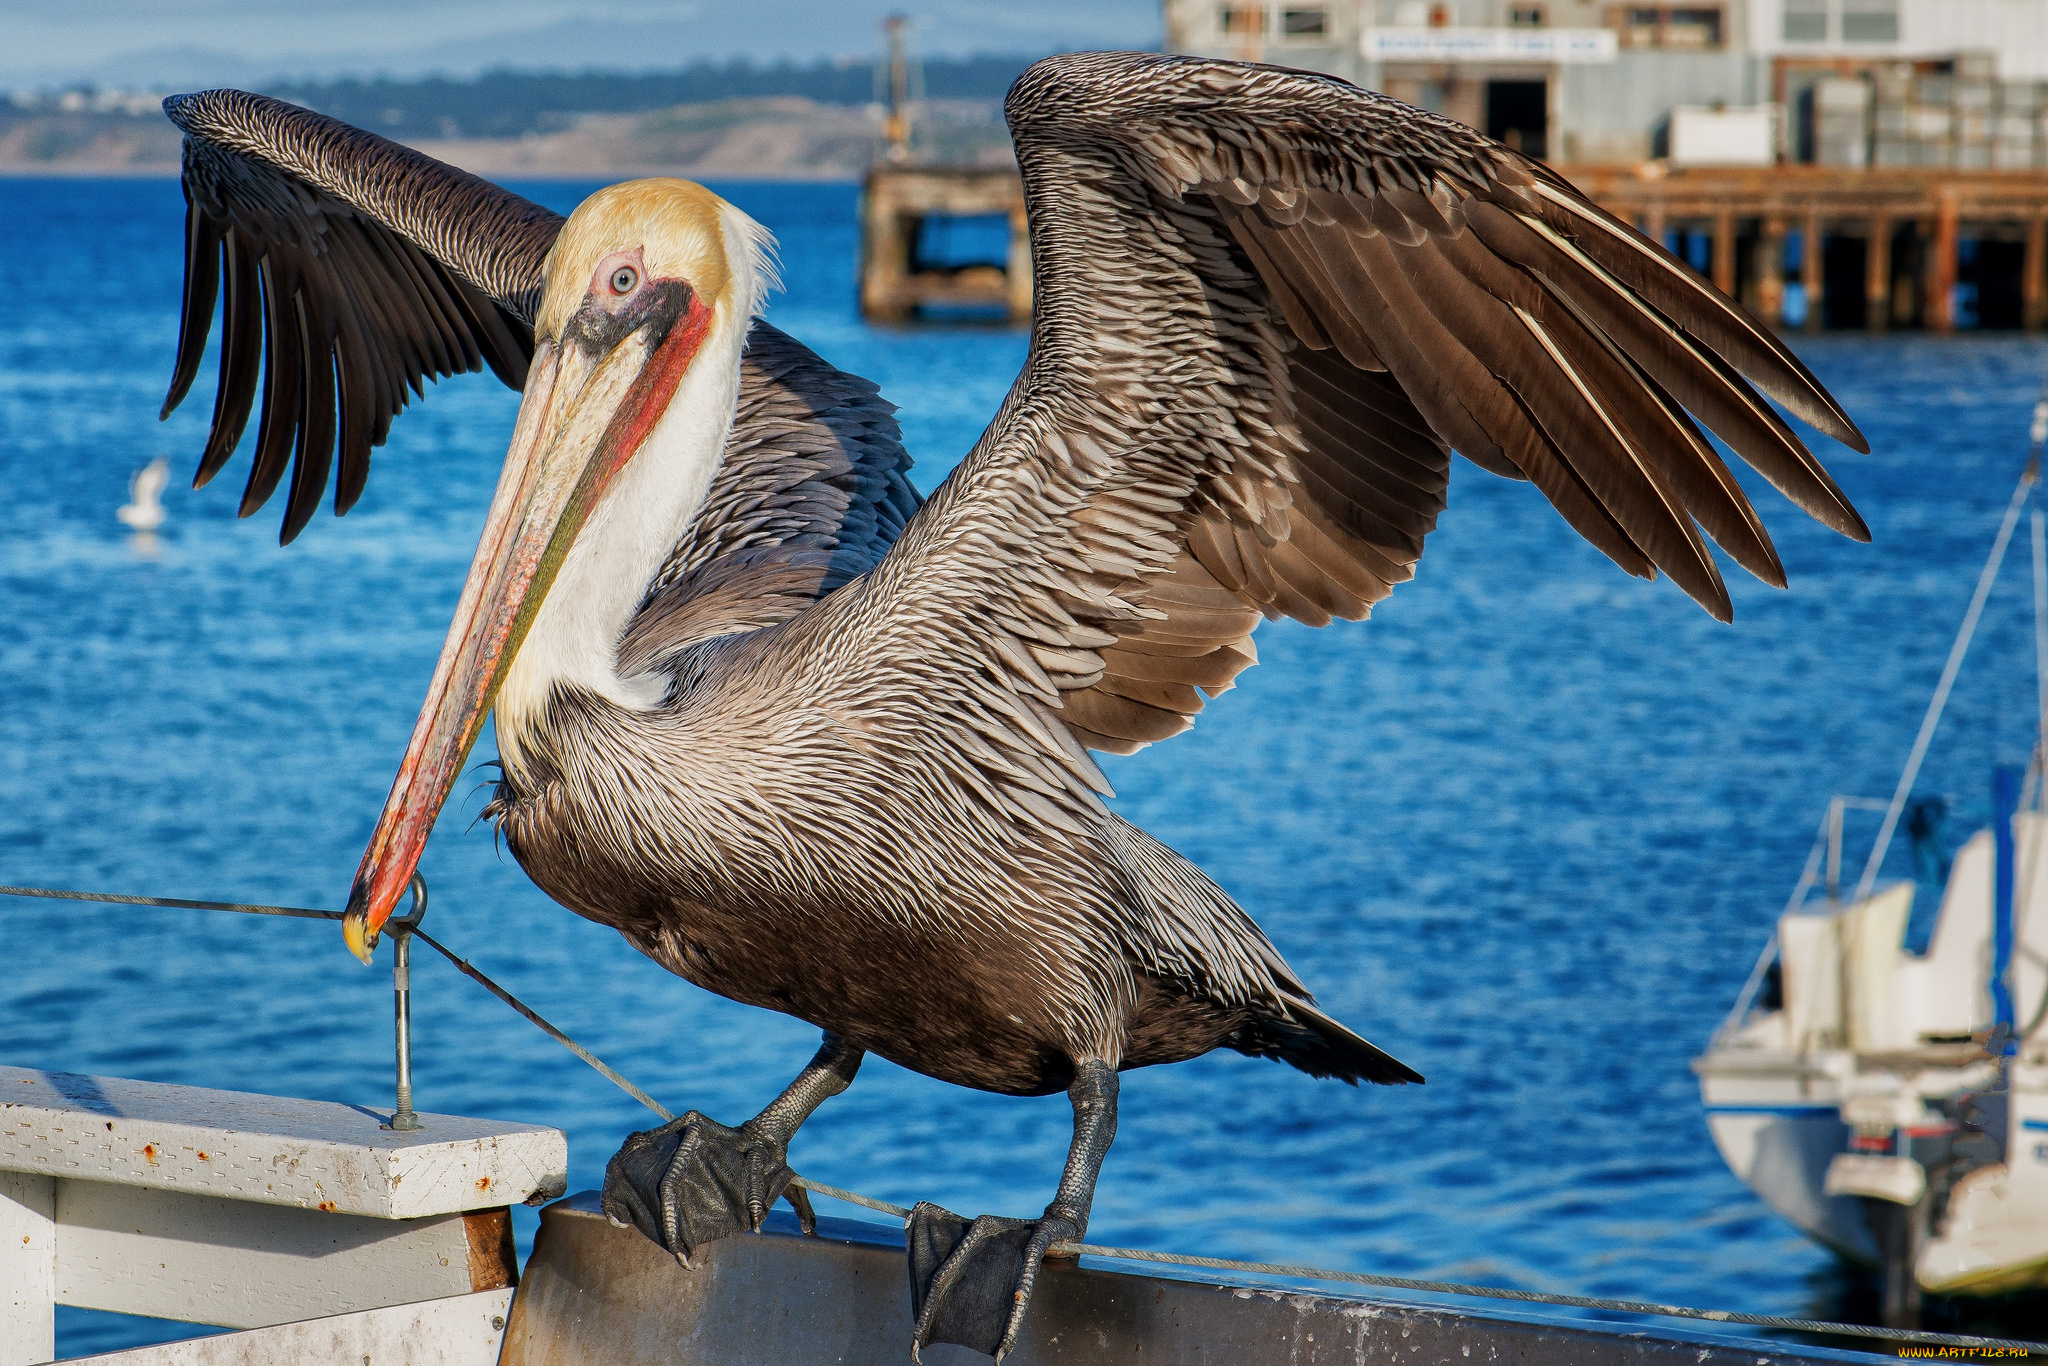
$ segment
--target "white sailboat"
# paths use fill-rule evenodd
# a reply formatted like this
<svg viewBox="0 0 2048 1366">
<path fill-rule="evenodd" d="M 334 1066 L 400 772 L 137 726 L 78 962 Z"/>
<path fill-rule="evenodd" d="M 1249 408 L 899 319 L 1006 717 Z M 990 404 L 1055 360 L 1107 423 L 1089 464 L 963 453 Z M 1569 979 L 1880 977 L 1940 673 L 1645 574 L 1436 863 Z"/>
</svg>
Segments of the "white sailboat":
<svg viewBox="0 0 2048 1366">
<path fill-rule="evenodd" d="M 1734 1008 L 1694 1064 L 1714 1141 L 1731 1170 L 1780 1215 L 1849 1261 L 1883 1270 L 1885 1321 L 1894 1327 L 1918 1324 L 1921 1293 L 1985 1294 L 2048 1286 L 2048 867 L 2048 814 L 2043 804 L 2043 745 L 2037 740 L 2030 765 L 1996 770 L 1992 822 L 1957 850 L 1925 951 L 1904 947 L 1915 882 L 1879 883 L 1876 877 L 2024 505 L 2038 482 L 2038 456 L 2048 417 L 2045 399 L 2034 421 L 2035 456 L 2016 491 L 1897 789 L 1889 801 L 1839 797 L 1832 800 L 1804 872 Z M 1876 842 L 1853 893 L 1840 895 L 1844 816 L 1859 808 L 1884 811 Z M 2041 511 L 2033 512 L 2037 661 L 2048 719 L 2048 557 Z"/>
</svg>

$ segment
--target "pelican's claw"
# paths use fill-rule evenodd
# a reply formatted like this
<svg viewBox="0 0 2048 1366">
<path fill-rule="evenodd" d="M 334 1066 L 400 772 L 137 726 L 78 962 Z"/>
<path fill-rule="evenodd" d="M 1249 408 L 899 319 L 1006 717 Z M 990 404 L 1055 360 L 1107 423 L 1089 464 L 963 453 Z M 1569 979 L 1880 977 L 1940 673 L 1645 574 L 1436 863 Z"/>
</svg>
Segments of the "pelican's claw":
<svg viewBox="0 0 2048 1366">
<path fill-rule="evenodd" d="M 914 1208 L 907 1226 L 915 1324 L 913 1353 L 936 1341 L 961 1345 L 1000 1359 L 1013 1349 L 1024 1320 L 1040 1266 L 1052 1245 L 1081 1237 L 1081 1223 L 1051 1210 L 1037 1221 L 985 1215 L 970 1221 L 927 1201 Z"/>
<path fill-rule="evenodd" d="M 602 1209 L 615 1225 L 635 1227 L 688 1267 L 691 1254 L 704 1244 L 743 1232 L 758 1232 L 777 1200 L 787 1198 L 807 1234 L 815 1232 L 815 1220 L 805 1191 L 789 1185 L 794 1175 L 786 1164 L 786 1144 L 749 1123 L 735 1130 L 692 1111 L 658 1128 L 632 1134 L 608 1164 L 602 1191 Z"/>
</svg>

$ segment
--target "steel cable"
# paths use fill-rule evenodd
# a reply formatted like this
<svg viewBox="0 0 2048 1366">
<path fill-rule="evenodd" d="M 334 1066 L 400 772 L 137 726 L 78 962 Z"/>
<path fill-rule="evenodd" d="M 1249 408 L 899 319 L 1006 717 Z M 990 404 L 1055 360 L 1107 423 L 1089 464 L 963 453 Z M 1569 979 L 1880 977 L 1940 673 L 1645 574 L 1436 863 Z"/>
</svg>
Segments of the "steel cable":
<svg viewBox="0 0 2048 1366">
<path fill-rule="evenodd" d="M 1083 1243 L 1060 1243 L 1051 1248 L 1054 1254 L 1307 1280 L 1354 1284 L 1432 1294 L 1492 1299 L 1627 1314 L 1759 1327 L 1812 1334 L 1948 1347 L 2048 1352 L 2048 1344 L 2014 1340 L 1665 1305 L 1309 1267 L 1167 1253 Z M 408 931 L 576 1056 L 666 1122 L 676 1118 L 673 1113 L 467 961 L 418 928 Z M 330 920 L 342 919 L 341 912 L 259 904 L 151 897 L 0 885 L 0 895 Z M 792 1177 L 790 1185 L 905 1220 L 912 1214 L 908 1208 L 801 1177 Z"/>
</svg>

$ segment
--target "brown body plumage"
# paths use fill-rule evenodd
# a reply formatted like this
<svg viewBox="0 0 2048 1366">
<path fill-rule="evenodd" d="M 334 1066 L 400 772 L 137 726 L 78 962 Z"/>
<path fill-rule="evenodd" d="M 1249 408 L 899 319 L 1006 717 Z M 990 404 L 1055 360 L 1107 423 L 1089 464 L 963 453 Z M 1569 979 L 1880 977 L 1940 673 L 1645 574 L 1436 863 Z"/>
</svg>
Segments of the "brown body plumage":
<svg viewBox="0 0 2048 1366">
<path fill-rule="evenodd" d="M 1250 637 L 1261 618 L 1358 619 L 1411 573 L 1444 502 L 1452 447 L 1495 473 L 1531 479 L 1581 533 L 1633 574 L 1664 572 L 1724 620 L 1730 603 L 1701 528 L 1753 573 L 1782 585 L 1779 560 L 1748 502 L 1686 409 L 1816 518 L 1867 538 L 1849 502 L 1751 382 L 1830 435 L 1862 447 L 1854 425 L 1770 332 L 1545 168 L 1461 126 L 1323 76 L 1183 58 L 1087 53 L 1034 66 L 1007 101 L 1030 212 L 1037 297 L 1029 362 L 986 435 L 922 507 L 887 404 L 763 322 L 752 324 L 732 425 L 707 487 L 638 584 L 593 684 L 545 673 L 520 654 L 498 712 L 504 776 L 489 811 L 538 885 L 707 990 L 813 1021 L 846 1045 L 962 1085 L 1025 1095 L 1073 1087 L 1078 1114 L 1101 1101 L 1101 1071 L 1182 1060 L 1223 1045 L 1350 1081 L 1418 1078 L 1322 1013 L 1253 922 L 1199 870 L 1110 812 L 1091 749 L 1123 753 L 1174 734 L 1256 657 Z M 577 264 L 542 263 L 552 224 L 517 198 L 318 116 L 219 91 L 171 106 L 188 137 L 192 287 L 174 401 L 197 368 L 217 253 L 230 282 L 221 401 L 202 479 L 226 458 L 254 396 L 255 326 L 266 323 L 272 362 L 247 508 L 267 496 L 296 452 L 286 539 L 311 515 L 338 432 L 344 509 L 409 381 L 490 361 L 511 381 L 539 344 L 550 366 L 574 353 L 586 274 L 608 247 L 640 249 L 617 204 L 593 221 Z M 373 936 L 396 867 L 379 834 L 353 902 Z M 696 279 L 674 297 L 723 319 L 727 292 Z M 1060 1218 L 1086 1220 L 1064 1185 Z"/>
</svg>

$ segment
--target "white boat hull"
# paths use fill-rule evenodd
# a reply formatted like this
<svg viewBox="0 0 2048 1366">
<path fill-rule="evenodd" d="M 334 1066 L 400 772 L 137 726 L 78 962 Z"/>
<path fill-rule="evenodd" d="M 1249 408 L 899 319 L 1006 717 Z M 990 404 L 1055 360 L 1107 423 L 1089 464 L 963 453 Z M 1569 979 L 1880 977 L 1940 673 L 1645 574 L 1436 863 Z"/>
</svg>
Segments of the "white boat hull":
<svg viewBox="0 0 2048 1366">
<path fill-rule="evenodd" d="M 1775 1212 L 1839 1256 L 1930 1292 L 1984 1294 L 2048 1286 L 2048 1028 L 2041 1024 L 2048 987 L 2048 908 L 2048 867 L 2048 816 L 2026 811 L 2013 817 L 2016 864 L 2010 984 L 2021 1034 L 2010 1053 L 1986 1051 L 1994 1000 L 1987 984 L 1994 955 L 1994 839 L 1982 830 L 1958 852 L 1926 953 L 1914 954 L 1902 945 L 1914 888 L 1901 883 L 1845 908 L 1825 903 L 1781 916 L 1777 937 L 1783 1001 L 1730 1022 L 1694 1064 L 1711 1133 L 1729 1169 Z"/>
<path fill-rule="evenodd" d="M 1844 1258 L 1864 1266 L 1876 1265 L 1878 1252 L 1860 1201 L 1850 1196 L 1829 1196 L 1824 1193 L 1825 1175 L 1834 1157 L 1847 1150 L 1850 1131 L 1834 1106 L 1708 1106 L 1709 1125 L 1718 1149 L 1732 1171 L 1778 1215 Z"/>
</svg>

